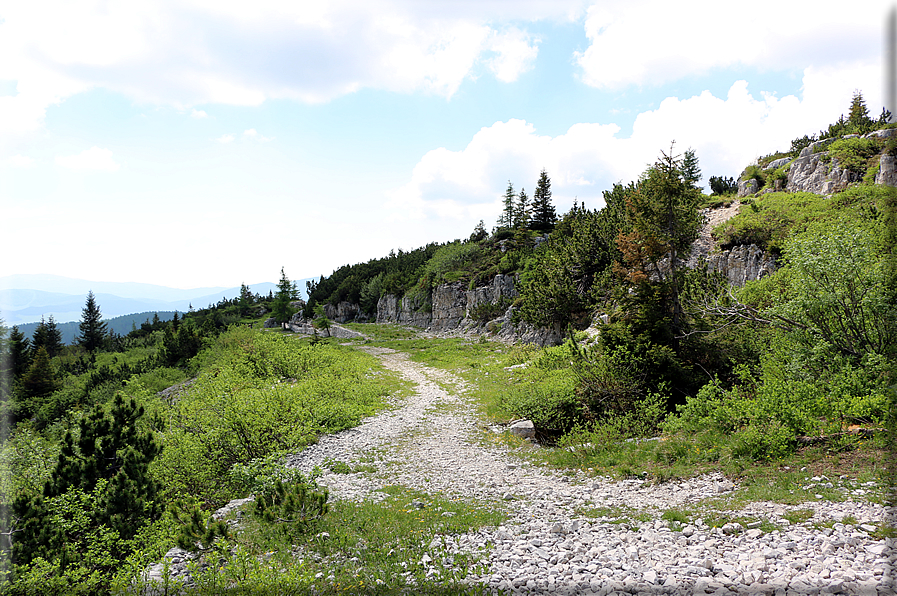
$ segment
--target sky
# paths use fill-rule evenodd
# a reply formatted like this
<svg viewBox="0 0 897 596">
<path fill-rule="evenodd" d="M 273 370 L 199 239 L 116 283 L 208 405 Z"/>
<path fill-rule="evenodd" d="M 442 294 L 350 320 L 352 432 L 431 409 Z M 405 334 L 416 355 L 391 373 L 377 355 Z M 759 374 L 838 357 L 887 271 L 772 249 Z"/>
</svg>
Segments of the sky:
<svg viewBox="0 0 897 596">
<path fill-rule="evenodd" d="M 278 281 L 282 267 L 290 280 L 329 274 L 340 266 L 469 236 L 481 219 L 489 230 L 495 225 L 508 182 L 531 195 L 543 167 L 551 177 L 554 205 L 561 214 L 578 201 L 596 209 L 613 183 L 633 181 L 664 152 L 695 149 L 704 176 L 736 176 L 756 157 L 790 148 L 791 139 L 820 131 L 848 111 L 854 92 L 861 91 L 873 117 L 883 109 L 883 40 L 888 2 L 862 0 L 826 7 L 815 0 L 750 2 L 639 0 L 266 1 L 188 0 L 129 2 L 64 0 L 60 2 L 0 0 L 0 215 L 2 222 L 0 276 L 35 272 L 100 281 L 140 282 L 186 288 Z"/>
</svg>

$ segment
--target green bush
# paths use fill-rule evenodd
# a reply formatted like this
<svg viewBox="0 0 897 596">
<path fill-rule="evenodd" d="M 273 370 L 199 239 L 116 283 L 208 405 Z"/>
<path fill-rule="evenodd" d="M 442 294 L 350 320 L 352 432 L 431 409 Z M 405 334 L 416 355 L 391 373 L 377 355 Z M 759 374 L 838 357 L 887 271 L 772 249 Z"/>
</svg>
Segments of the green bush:
<svg viewBox="0 0 897 596">
<path fill-rule="evenodd" d="M 392 388 L 390 376 L 370 374 L 378 366 L 372 357 L 343 346 L 322 343 L 314 347 L 287 336 L 234 327 L 219 338 L 207 370 L 169 408 L 164 450 L 155 467 L 155 472 L 172 496 L 192 495 L 202 500 L 206 506 L 218 506 L 237 496 L 243 496 L 246 484 L 229 474 L 236 464 L 244 464 L 313 443 L 319 434 L 335 432 L 353 426 L 383 405 L 383 397 Z"/>
<path fill-rule="evenodd" d="M 881 150 L 881 143 L 875 138 L 848 138 L 835 140 L 829 147 L 829 155 L 832 159 L 836 159 L 840 167 L 859 175 L 864 175 L 868 166 L 867 160 Z"/>
<path fill-rule="evenodd" d="M 555 434 L 569 431 L 580 419 L 581 414 L 575 391 L 574 380 L 566 369 L 535 373 L 530 372 L 524 381 L 510 388 L 502 397 L 501 406 L 514 417 L 530 419 L 539 431 Z"/>
</svg>

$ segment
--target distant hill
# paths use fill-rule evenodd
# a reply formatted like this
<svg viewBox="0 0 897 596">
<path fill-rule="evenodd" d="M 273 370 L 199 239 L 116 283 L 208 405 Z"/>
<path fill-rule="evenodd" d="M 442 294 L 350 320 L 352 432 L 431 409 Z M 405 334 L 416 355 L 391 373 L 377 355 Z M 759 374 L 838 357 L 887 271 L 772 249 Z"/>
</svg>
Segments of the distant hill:
<svg viewBox="0 0 897 596">
<path fill-rule="evenodd" d="M 190 307 L 203 308 L 225 299 L 231 299 L 239 295 L 240 287 L 227 288 L 207 287 L 188 290 L 139 283 L 99 282 L 48 275 L 13 275 L 0 278 L 0 317 L 7 326 L 35 323 L 52 314 L 59 324 L 67 322 L 80 320 L 87 293 L 93 291 L 104 317 L 109 319 L 134 313 L 188 311 Z M 262 295 L 277 291 L 276 284 L 268 282 L 248 285 L 252 292 Z M 303 299 L 307 299 L 306 282 L 316 278 L 297 280 L 297 286 Z"/>
<path fill-rule="evenodd" d="M 156 315 L 163 321 L 167 321 L 173 319 L 174 311 L 153 311 L 120 316 L 105 320 L 108 330 L 120 335 L 125 335 L 132 331 L 134 325 L 139 328 L 142 323 L 149 321 Z M 56 324 L 61 334 L 63 343 L 68 344 L 74 344 L 78 335 L 80 320 Z M 33 336 L 34 331 L 40 322 L 18 325 L 19 330 L 29 339 Z"/>
</svg>

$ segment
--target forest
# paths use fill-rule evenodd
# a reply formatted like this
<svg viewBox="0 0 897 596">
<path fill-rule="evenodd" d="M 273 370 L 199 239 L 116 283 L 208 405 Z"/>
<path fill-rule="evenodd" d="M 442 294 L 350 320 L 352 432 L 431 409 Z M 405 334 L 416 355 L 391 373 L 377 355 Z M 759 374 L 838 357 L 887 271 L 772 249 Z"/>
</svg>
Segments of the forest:
<svg viewBox="0 0 897 596">
<path fill-rule="evenodd" d="M 0 447 L 3 574 L 0 594 L 131 593 L 143 570 L 175 544 L 217 556 L 247 557 L 249 571 L 229 584 L 253 593 L 339 593 L 335 583 L 320 579 L 318 563 L 294 564 L 289 545 L 312 539 L 329 521 L 367 515 L 395 521 L 408 512 L 356 509 L 330 502 L 314 479 L 284 467 L 282 457 L 383 409 L 405 386 L 371 355 L 335 341 L 261 328 L 267 317 L 283 323 L 299 309 L 326 328 L 321 305 L 354 302 L 370 317 L 384 294 L 411 296 L 424 310 L 434 287 L 450 281 L 482 286 L 499 273 L 516 275 L 519 297 L 509 306 L 515 320 L 565 330 L 567 340 L 557 347 L 498 349 L 491 379 L 478 376 L 482 413 L 499 422 L 532 419 L 552 465 L 662 481 L 711 469 L 737 474 L 795 457 L 884 457 L 892 440 L 883 430 L 894 417 L 897 189 L 874 184 L 868 175 L 882 151 L 897 155 L 897 140 L 842 138 L 888 127 L 889 114 L 870 119 L 860 94 L 849 112 L 818 135 L 794 140 L 789 151 L 763 157 L 743 175 L 770 189 L 780 174 L 760 166 L 797 153 L 821 137 L 837 138 L 830 149 L 838 163 L 857 170 L 858 182 L 828 198 L 807 193 L 770 192 L 742 198 L 740 213 L 712 231 L 718 247 L 755 244 L 778 258 L 775 273 L 737 289 L 706 268 L 686 269 L 685 260 L 702 227 L 702 210 L 734 203 L 735 180 L 712 176 L 708 196 L 697 185 L 702 173 L 694 150 L 665 149 L 639 179 L 606 190 L 599 210 L 577 204 L 565 214 L 555 214 L 548 172 L 539 172 L 532 199 L 508 181 L 501 216 L 490 232 L 482 221 L 468 237 L 342 267 L 308 286 L 309 300 L 303 306 L 283 268 L 277 294 L 253 295 L 246 286 L 239 297 L 164 320 L 155 317 L 123 334 L 110 330 L 92 293 L 87 296 L 76 341 L 65 346 L 53 318 L 39 324 L 30 338 L 16 328 L 1 327 L 3 428 Z M 209 517 L 216 508 L 249 494 L 257 497 L 250 514 L 257 540 L 250 548 Z M 445 503 L 457 516 L 419 521 L 408 536 L 439 522 L 451 533 L 496 521 L 470 505 Z M 431 348 L 474 354 L 486 337 L 461 344 L 431 341 Z M 359 592 L 385 594 L 408 586 L 372 583 Z M 196 593 L 221 593 L 209 574 L 207 587 L 194 586 Z M 665 438 L 642 449 L 626 439 Z M 353 328 L 389 335 L 381 326 L 356 323 Z M 390 554 L 377 560 L 382 570 L 400 563 Z M 479 375 L 486 362 L 468 365 L 470 374 Z M 278 553 L 260 564 L 259 551 Z M 504 367 L 526 364 L 512 376 Z"/>
</svg>

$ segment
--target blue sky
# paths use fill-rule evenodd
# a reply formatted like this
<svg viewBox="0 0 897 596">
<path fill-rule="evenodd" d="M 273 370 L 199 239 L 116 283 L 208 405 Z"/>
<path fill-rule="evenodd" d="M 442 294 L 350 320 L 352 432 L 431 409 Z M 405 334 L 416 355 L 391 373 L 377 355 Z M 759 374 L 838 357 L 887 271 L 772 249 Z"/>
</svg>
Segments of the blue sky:
<svg viewBox="0 0 897 596">
<path fill-rule="evenodd" d="M 329 273 L 341 265 L 385 256 L 390 250 L 467 237 L 481 218 L 489 228 L 495 223 L 508 179 L 531 192 L 543 166 L 551 177 L 556 207 L 563 213 L 576 199 L 596 208 L 612 183 L 632 181 L 675 140 L 677 150 L 695 148 L 705 176 L 736 176 L 753 158 L 788 147 L 791 138 L 816 132 L 847 111 L 854 90 L 861 90 L 874 117 L 882 108 L 884 3 L 860 0 L 846 10 L 825 9 L 817 2 L 752 2 L 750 10 L 721 2 L 530 0 L 243 2 L 181 0 L 169 2 L 9 2 L 0 4 L 0 194 L 5 223 L 0 274 L 45 273 L 102 281 L 136 281 L 183 288 L 277 281 L 281 266 L 294 279 Z"/>
</svg>

